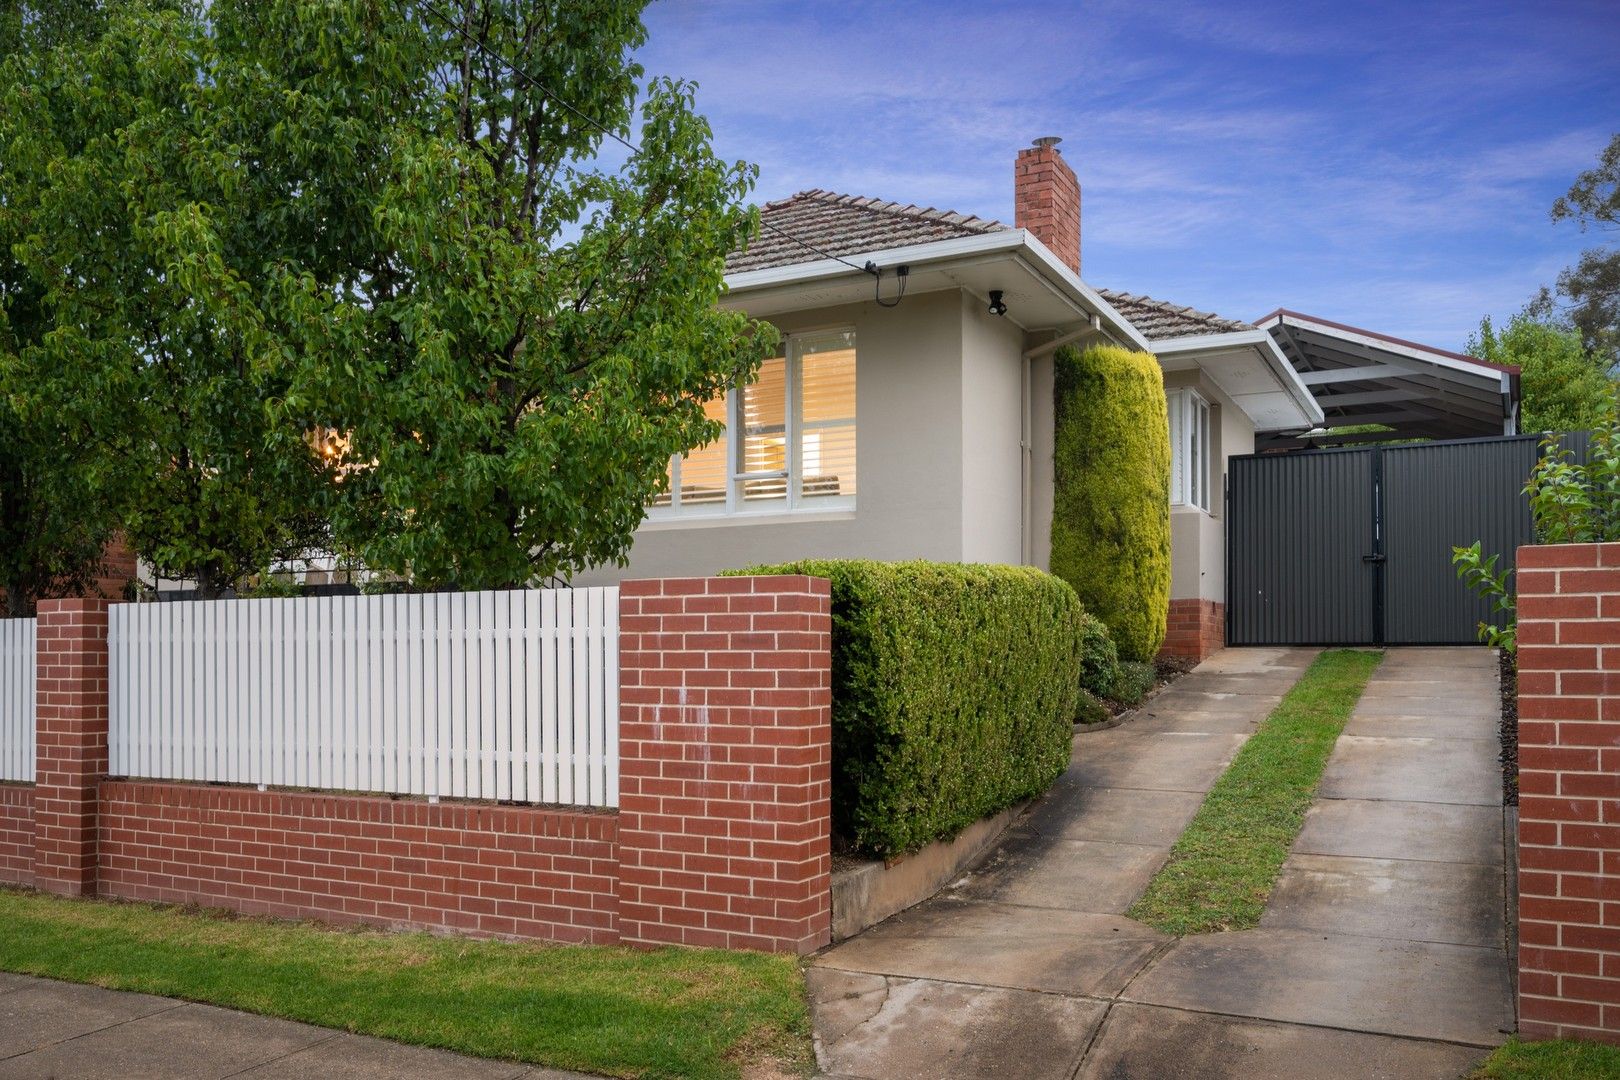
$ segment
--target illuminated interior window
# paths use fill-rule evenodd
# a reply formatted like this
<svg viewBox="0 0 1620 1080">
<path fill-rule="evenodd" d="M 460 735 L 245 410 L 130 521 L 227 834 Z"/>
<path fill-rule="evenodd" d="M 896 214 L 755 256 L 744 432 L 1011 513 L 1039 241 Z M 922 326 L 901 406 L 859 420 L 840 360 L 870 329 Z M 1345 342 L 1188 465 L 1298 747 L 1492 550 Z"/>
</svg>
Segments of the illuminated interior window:
<svg viewBox="0 0 1620 1080">
<path fill-rule="evenodd" d="M 856 350 L 853 330 L 788 336 L 782 355 L 764 362 L 755 381 L 709 404 L 708 415 L 727 421 L 727 435 L 670 462 L 670 490 L 653 501 L 651 518 L 853 508 L 856 491 Z"/>
</svg>

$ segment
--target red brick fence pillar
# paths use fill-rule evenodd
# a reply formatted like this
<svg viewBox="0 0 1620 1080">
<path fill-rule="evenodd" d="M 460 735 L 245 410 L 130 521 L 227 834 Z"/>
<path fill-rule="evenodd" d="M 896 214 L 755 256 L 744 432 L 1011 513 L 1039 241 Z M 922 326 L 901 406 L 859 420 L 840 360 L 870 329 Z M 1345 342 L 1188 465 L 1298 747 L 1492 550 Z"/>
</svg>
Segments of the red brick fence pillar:
<svg viewBox="0 0 1620 1080">
<path fill-rule="evenodd" d="M 108 766 L 108 601 L 101 599 L 43 600 L 38 606 L 36 677 L 36 779 L 34 791 L 34 879 L 40 890 L 67 895 L 92 895 L 96 890 L 98 788 Z"/>
<path fill-rule="evenodd" d="M 1520 805 L 1519 838 L 1519 1008 L 1521 1033 L 1530 1038 L 1581 1038 L 1620 1042 L 1620 543 L 1522 547 L 1517 562 Z"/>
<path fill-rule="evenodd" d="M 621 687 L 620 930 L 625 941 L 808 952 L 830 941 L 830 592 L 824 579 L 787 576 L 629 581 L 621 585 Z"/>
</svg>

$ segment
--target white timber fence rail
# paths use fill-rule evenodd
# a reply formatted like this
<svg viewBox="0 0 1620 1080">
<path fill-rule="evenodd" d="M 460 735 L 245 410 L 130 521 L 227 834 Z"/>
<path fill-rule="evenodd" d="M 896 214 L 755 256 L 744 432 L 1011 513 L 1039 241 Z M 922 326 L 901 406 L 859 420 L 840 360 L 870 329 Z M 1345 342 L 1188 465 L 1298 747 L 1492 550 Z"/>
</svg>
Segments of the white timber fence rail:
<svg viewBox="0 0 1620 1080">
<path fill-rule="evenodd" d="M 617 587 L 497 592 L 316 597 L 114 605 L 109 624 L 110 772 L 118 776 L 533 803 L 617 807 L 619 795 L 618 591 Z"/>
<path fill-rule="evenodd" d="M 0 619 L 0 781 L 33 783 L 35 779 L 37 621 L 33 619 Z"/>
</svg>

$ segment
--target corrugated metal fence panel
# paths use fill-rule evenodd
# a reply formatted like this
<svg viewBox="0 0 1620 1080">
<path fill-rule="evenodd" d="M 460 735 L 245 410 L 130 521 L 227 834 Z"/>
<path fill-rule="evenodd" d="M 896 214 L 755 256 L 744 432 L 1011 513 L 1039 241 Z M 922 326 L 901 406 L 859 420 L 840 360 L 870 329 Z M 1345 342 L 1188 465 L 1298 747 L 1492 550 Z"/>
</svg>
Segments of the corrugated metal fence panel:
<svg viewBox="0 0 1620 1080">
<path fill-rule="evenodd" d="M 1368 449 L 1332 452 L 1231 458 L 1228 464 L 1230 498 L 1228 509 L 1228 601 L 1232 644 L 1320 644 L 1365 642 L 1375 633 L 1375 570 L 1361 560 L 1373 550 L 1372 476 L 1373 454 Z"/>
<path fill-rule="evenodd" d="M 1464 644 L 1476 642 L 1479 622 L 1494 618 L 1487 603 L 1457 578 L 1451 561 L 1453 548 L 1481 541 L 1484 553 L 1500 553 L 1503 565 L 1512 566 L 1518 545 L 1532 542 L 1532 524 L 1527 498 L 1520 494 L 1537 460 L 1537 436 L 1383 448 L 1385 547 L 1385 642 L 1393 644 Z"/>
<path fill-rule="evenodd" d="M 0 781 L 32 783 L 35 779 L 36 719 L 35 715 L 37 624 L 36 619 L 0 619 Z"/>
<path fill-rule="evenodd" d="M 113 606 L 110 619 L 110 759 L 112 774 L 152 778 L 609 807 L 618 805 L 618 589 L 609 588 L 271 599 Z"/>
</svg>

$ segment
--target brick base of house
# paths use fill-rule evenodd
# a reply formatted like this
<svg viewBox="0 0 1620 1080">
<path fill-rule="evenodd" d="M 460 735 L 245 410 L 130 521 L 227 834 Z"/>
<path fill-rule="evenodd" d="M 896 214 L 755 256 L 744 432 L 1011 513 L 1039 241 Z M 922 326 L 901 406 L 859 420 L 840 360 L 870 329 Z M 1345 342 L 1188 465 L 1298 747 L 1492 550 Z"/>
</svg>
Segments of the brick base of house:
<svg viewBox="0 0 1620 1080">
<path fill-rule="evenodd" d="M 11 784 L 0 784 L 0 883 L 18 885 L 32 885 L 34 881 L 34 857 L 35 839 L 34 816 L 34 790 L 31 785 Z"/>
<path fill-rule="evenodd" d="M 178 784 L 105 781 L 100 791 L 97 890 L 100 896 L 223 907 L 250 914 L 579 943 L 617 942 L 618 816 L 612 812 L 464 804 Z"/>
<path fill-rule="evenodd" d="M 1225 605 L 1216 601 L 1201 599 L 1171 599 L 1169 607 L 1168 628 L 1161 655 L 1201 660 L 1225 646 Z"/>
</svg>

